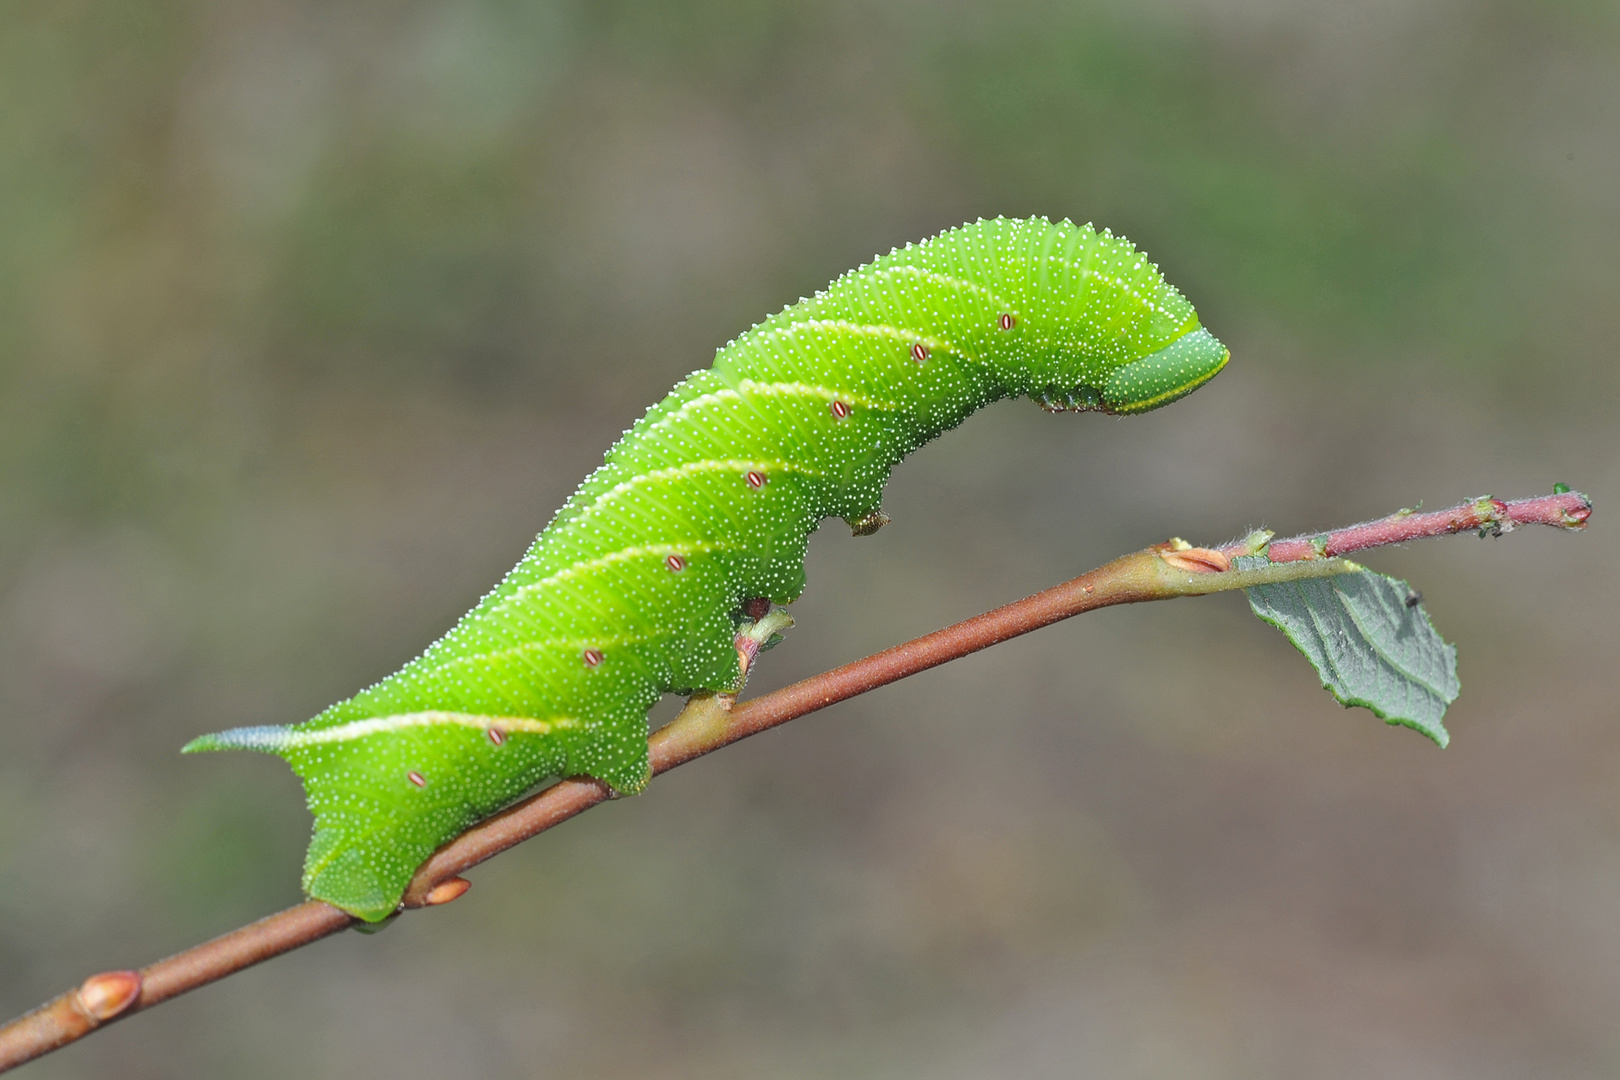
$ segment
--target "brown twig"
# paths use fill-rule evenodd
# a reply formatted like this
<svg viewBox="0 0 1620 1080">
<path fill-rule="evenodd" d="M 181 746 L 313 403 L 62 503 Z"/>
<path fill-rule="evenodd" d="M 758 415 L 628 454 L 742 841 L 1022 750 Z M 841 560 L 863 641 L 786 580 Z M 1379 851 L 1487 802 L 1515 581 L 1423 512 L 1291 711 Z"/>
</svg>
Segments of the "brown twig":
<svg viewBox="0 0 1620 1080">
<path fill-rule="evenodd" d="M 1521 524 L 1544 524 L 1567 529 L 1583 528 L 1591 511 L 1590 501 L 1577 491 L 1560 494 L 1508 503 L 1486 496 L 1437 513 L 1400 512 L 1387 518 L 1323 534 L 1270 542 L 1265 552 L 1276 565 L 1257 571 L 1227 571 L 1230 556 L 1254 553 L 1266 540 L 1259 536 L 1215 550 L 1174 542 L 1128 555 L 1059 586 L 739 705 L 726 695 L 696 696 L 676 719 L 649 738 L 654 775 L 749 736 L 887 684 L 1095 608 L 1245 587 L 1263 582 L 1343 572 L 1347 565 L 1333 557 L 1376 546 L 1467 531 L 1496 536 Z M 78 1039 L 105 1024 L 356 924 L 354 917 L 321 901 L 307 901 L 139 970 L 104 972 L 0 1029 L 0 1072 Z M 592 779 L 563 780 L 482 823 L 442 847 L 416 872 L 401 907 L 431 906 L 453 900 L 467 890 L 461 872 L 611 797 L 610 789 Z M 739 640 L 745 667 L 758 649 Z"/>
</svg>

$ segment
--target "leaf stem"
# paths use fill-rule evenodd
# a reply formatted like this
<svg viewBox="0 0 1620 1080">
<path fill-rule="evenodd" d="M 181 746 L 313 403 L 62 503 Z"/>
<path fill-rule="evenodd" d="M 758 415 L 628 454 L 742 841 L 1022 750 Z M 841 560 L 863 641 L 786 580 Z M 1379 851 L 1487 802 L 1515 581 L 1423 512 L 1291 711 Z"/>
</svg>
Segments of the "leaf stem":
<svg viewBox="0 0 1620 1080">
<path fill-rule="evenodd" d="M 1565 529 L 1584 529 L 1592 503 L 1579 492 L 1506 502 L 1485 496 L 1436 513 L 1402 511 L 1385 518 L 1325 533 L 1276 541 L 1259 534 L 1219 549 L 1195 548 L 1177 540 L 1128 555 L 1061 585 L 741 704 L 730 694 L 695 696 L 675 720 L 651 735 L 649 743 L 654 776 L 757 733 L 987 647 L 1096 608 L 1207 593 L 1284 580 L 1326 576 L 1358 569 L 1339 555 L 1376 546 L 1468 531 L 1496 537 L 1521 524 L 1543 524 Z M 312 899 L 138 970 L 102 973 L 0 1028 L 0 1073 L 77 1040 L 108 1023 L 347 928 L 359 921 L 337 908 Z M 416 872 L 401 907 L 431 906 L 457 898 L 466 890 L 459 873 L 612 797 L 606 785 L 583 777 L 561 781 L 481 823 L 441 848 Z M 1258 551 L 1263 545 L 1274 565 L 1253 571 L 1227 570 L 1230 557 Z M 760 643 L 739 641 L 739 649 L 750 662 Z"/>
</svg>

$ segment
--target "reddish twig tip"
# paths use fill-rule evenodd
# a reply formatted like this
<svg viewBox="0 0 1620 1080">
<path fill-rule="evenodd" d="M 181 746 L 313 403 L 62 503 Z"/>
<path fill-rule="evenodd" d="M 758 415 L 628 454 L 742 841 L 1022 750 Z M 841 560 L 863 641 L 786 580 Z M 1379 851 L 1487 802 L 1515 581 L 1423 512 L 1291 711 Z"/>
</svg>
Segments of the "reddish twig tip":
<svg viewBox="0 0 1620 1080">
<path fill-rule="evenodd" d="M 1545 525 L 1565 529 L 1583 529 L 1593 509 L 1589 498 L 1579 491 L 1560 491 L 1547 496 L 1508 502 L 1486 495 L 1441 511 L 1423 512 L 1405 509 L 1387 517 L 1328 532 L 1270 541 L 1264 552 L 1274 563 L 1337 556 L 1369 548 L 1437 536 L 1474 531 L 1482 537 L 1498 537 L 1521 525 Z M 1223 547 L 1222 552 L 1234 556 L 1254 553 L 1246 540 Z"/>
</svg>

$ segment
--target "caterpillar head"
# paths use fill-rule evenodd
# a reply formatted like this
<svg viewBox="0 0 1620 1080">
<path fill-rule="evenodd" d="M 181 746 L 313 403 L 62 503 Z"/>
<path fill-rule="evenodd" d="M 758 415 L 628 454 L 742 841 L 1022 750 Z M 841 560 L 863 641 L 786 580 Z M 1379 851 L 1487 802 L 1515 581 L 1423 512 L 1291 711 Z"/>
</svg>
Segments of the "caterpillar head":
<svg viewBox="0 0 1620 1080">
<path fill-rule="evenodd" d="M 1183 336 L 1168 346 L 1118 369 L 1108 379 L 1099 394 L 1101 410 L 1115 414 L 1130 414 L 1148 411 L 1181 398 L 1214 377 L 1225 366 L 1230 352 L 1206 330 L 1199 328 Z"/>
</svg>

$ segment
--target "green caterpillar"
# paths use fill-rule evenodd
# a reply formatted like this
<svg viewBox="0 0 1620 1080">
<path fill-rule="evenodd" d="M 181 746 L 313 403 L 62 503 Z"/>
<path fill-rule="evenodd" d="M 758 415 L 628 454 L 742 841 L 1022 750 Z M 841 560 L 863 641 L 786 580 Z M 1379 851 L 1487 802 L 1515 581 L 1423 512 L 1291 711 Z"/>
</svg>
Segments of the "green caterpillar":
<svg viewBox="0 0 1620 1080">
<path fill-rule="evenodd" d="M 880 493 L 894 463 L 994 400 L 1027 395 L 1049 408 L 1136 414 L 1192 392 L 1223 368 L 1229 352 L 1201 326 L 1191 305 L 1124 239 L 1069 222 L 997 219 L 966 225 L 881 257 L 761 323 L 720 350 L 712 368 L 688 376 L 626 433 L 543 531 L 516 567 L 447 634 L 399 672 L 300 725 L 235 729 L 193 740 L 185 751 L 243 748 L 278 753 L 302 779 L 316 824 L 303 875 L 305 891 L 371 922 L 393 913 L 414 870 L 436 847 L 552 776 L 589 774 L 622 793 L 638 792 L 649 778 L 646 711 L 665 693 L 733 689 L 740 681 L 736 636 L 750 615 L 802 593 L 807 536 L 827 517 L 843 517 L 859 535 L 881 525 Z"/>
</svg>

